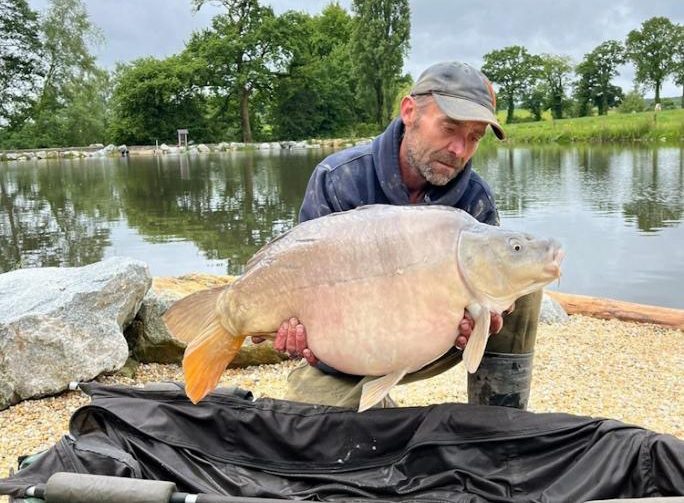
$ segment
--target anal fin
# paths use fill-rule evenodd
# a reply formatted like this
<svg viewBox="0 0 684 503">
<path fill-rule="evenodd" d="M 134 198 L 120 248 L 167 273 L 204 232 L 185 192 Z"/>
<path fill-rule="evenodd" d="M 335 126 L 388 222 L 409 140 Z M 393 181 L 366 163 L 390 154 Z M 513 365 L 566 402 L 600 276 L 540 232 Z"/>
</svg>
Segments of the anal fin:
<svg viewBox="0 0 684 503">
<path fill-rule="evenodd" d="M 363 384 L 362 392 L 358 412 L 362 412 L 372 407 L 382 400 L 388 394 L 392 387 L 398 383 L 404 376 L 407 372 L 407 369 L 401 369 Z"/>
</svg>

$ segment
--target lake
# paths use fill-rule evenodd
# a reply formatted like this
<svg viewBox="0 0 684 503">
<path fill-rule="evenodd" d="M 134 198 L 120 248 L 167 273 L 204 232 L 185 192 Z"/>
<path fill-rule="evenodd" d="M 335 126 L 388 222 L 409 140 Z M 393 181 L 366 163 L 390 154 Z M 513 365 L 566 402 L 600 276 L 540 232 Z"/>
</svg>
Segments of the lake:
<svg viewBox="0 0 684 503">
<path fill-rule="evenodd" d="M 311 149 L 299 151 L 260 151 L 120 159 L 44 160 L 0 164 L 0 271 L 24 267 L 86 265 L 114 255 L 133 257 L 148 262 L 152 275 L 161 276 L 198 272 L 239 274 L 248 258 L 263 244 L 294 225 L 311 169 L 331 150 Z M 557 238 L 567 251 L 561 283 L 550 289 L 684 309 L 684 223 L 684 147 L 590 146 L 483 148 L 475 156 L 475 169 L 492 184 L 504 227 Z"/>
</svg>

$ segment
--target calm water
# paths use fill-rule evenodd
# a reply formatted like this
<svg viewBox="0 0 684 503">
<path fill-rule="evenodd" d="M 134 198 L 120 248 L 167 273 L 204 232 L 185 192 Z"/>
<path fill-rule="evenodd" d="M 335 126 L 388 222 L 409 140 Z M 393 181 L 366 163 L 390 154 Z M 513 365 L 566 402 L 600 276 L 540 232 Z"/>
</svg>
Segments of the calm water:
<svg viewBox="0 0 684 503">
<path fill-rule="evenodd" d="M 310 150 L 299 152 L 255 153 L 231 153 L 181 157 L 48 161 L 0 164 L 0 271 L 23 267 L 85 265 L 117 254 L 147 261 L 153 275 L 177 275 L 190 272 L 239 273 L 246 260 L 264 243 L 294 225 L 304 189 L 313 166 L 330 151 Z M 494 187 L 504 226 L 555 237 L 563 243 L 567 253 L 562 282 L 553 289 L 684 309 L 684 147 L 638 148 L 585 146 L 480 150 L 476 157 L 477 169 Z"/>
</svg>

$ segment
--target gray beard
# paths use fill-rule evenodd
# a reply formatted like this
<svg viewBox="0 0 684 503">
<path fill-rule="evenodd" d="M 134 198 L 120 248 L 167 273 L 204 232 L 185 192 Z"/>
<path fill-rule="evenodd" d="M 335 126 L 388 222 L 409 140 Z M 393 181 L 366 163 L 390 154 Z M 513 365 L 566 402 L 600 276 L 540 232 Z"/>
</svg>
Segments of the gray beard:
<svg viewBox="0 0 684 503">
<path fill-rule="evenodd" d="M 454 176 L 450 176 L 445 174 L 435 173 L 432 168 L 431 164 L 419 164 L 417 168 L 423 177 L 431 184 L 437 186 L 443 186 L 450 182 L 459 172 L 454 171 Z"/>
<path fill-rule="evenodd" d="M 422 162 L 418 160 L 413 148 L 409 146 L 407 149 L 407 159 L 410 167 L 421 174 L 424 179 L 429 183 L 436 186 L 444 186 L 456 177 L 461 171 L 455 169 L 451 175 L 438 173 L 434 172 L 433 168 L 429 162 Z"/>
</svg>

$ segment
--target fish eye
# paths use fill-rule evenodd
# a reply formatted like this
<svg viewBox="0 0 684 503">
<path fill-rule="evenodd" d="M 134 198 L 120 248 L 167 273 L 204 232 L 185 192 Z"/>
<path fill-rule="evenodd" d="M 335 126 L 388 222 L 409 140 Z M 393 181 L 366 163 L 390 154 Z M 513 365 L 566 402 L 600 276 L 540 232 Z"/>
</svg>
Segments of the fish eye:
<svg viewBox="0 0 684 503">
<path fill-rule="evenodd" d="M 511 247 L 513 251 L 518 252 L 522 250 L 522 244 L 519 240 L 515 239 L 511 239 L 509 242 L 510 246 Z"/>
</svg>

